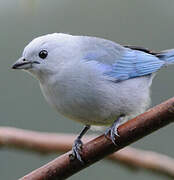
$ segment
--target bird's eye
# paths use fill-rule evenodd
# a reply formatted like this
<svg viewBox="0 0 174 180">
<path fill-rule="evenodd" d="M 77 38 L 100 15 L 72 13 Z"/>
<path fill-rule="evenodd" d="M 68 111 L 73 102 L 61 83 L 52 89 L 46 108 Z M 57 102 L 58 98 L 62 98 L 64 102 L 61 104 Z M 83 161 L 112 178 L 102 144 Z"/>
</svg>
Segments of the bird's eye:
<svg viewBox="0 0 174 180">
<path fill-rule="evenodd" d="M 46 50 L 41 50 L 39 53 L 39 57 L 43 59 L 45 59 L 47 57 L 48 53 Z"/>
</svg>

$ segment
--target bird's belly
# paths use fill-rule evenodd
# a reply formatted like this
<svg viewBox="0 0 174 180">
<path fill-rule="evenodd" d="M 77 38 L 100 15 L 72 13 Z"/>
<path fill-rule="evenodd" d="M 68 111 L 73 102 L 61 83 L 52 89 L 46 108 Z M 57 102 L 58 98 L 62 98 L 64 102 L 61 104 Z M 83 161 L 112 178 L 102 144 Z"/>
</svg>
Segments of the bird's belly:
<svg viewBox="0 0 174 180">
<path fill-rule="evenodd" d="M 46 86 L 41 85 L 42 91 L 47 101 L 51 106 L 55 108 L 58 113 L 69 119 L 80 122 L 84 124 L 97 125 L 108 125 L 113 123 L 120 115 L 124 115 L 128 117 L 133 117 L 143 112 L 147 107 L 149 103 L 150 98 L 149 97 L 149 88 L 144 88 L 144 86 L 141 86 L 141 81 L 136 80 L 136 82 L 130 86 L 127 82 L 120 84 L 113 84 L 105 82 L 104 86 L 99 86 L 95 89 L 92 85 L 89 89 L 89 87 L 84 85 L 79 88 L 79 85 L 72 88 L 67 88 L 59 85 L 59 87 L 46 85 Z M 141 90 L 141 94 L 139 93 Z"/>
<path fill-rule="evenodd" d="M 54 100 L 58 97 L 51 97 L 51 96 L 47 99 L 51 99 L 48 101 L 51 102 L 53 107 L 55 108 L 58 113 L 69 119 L 85 124 L 96 125 L 101 125 L 99 126 L 105 125 L 109 125 L 113 123 L 117 118 L 117 114 L 116 113 L 112 114 L 109 111 L 107 112 L 106 113 L 102 107 L 95 107 L 95 101 L 93 104 L 89 104 L 85 102 L 79 102 L 75 101 L 73 102 L 71 101 L 67 102 L 67 100 L 60 97 L 56 102 Z"/>
<path fill-rule="evenodd" d="M 65 95 L 66 93 L 63 96 L 59 94 L 52 89 L 48 89 L 48 88 L 41 85 L 41 88 L 44 96 L 47 102 L 60 114 L 67 118 L 84 124 L 97 125 L 103 126 L 112 124 L 117 118 L 119 114 L 116 109 L 116 108 L 112 107 L 114 108 L 114 113 L 111 112 L 111 108 L 105 108 L 105 103 L 100 102 L 101 100 L 99 97 L 93 96 L 84 95 L 80 97 L 80 94 L 78 97 L 70 95 Z M 103 98 L 103 102 L 105 101 Z"/>
</svg>

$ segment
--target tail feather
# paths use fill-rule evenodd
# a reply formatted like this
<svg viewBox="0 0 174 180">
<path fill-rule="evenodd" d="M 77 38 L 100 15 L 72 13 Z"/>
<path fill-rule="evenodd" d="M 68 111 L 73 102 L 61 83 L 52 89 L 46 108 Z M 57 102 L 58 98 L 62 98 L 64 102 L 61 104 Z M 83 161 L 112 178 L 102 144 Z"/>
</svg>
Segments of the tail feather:
<svg viewBox="0 0 174 180">
<path fill-rule="evenodd" d="M 165 50 L 158 53 L 156 55 L 159 59 L 165 61 L 166 66 L 167 65 L 174 64 L 174 49 L 168 49 L 170 50 Z"/>
</svg>

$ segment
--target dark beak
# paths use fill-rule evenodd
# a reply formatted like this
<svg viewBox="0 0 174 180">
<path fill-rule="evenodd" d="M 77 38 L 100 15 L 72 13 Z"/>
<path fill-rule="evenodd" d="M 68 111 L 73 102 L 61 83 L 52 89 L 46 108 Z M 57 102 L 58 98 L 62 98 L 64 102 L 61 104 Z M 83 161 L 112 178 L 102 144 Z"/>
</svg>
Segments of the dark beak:
<svg viewBox="0 0 174 180">
<path fill-rule="evenodd" d="M 34 64 L 41 64 L 39 62 L 35 61 L 29 61 L 25 59 L 23 57 L 21 58 L 15 62 L 12 66 L 12 69 L 26 69 L 24 70 L 32 68 L 32 64 L 36 63 Z"/>
<path fill-rule="evenodd" d="M 12 69 L 26 69 L 27 66 L 28 68 L 31 67 L 31 63 L 29 62 L 25 62 L 23 63 L 16 63 L 12 65 Z"/>
</svg>

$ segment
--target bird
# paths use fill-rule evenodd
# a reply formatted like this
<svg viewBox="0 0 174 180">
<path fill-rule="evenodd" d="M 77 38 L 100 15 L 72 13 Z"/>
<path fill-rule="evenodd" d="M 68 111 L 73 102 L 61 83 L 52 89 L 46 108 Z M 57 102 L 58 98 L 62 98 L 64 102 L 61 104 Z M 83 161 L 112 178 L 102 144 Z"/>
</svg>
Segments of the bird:
<svg viewBox="0 0 174 180">
<path fill-rule="evenodd" d="M 141 47 L 128 45 L 127 46 L 121 45 L 109 40 L 97 37 L 87 36 L 82 36 L 60 33 L 54 33 L 43 35 L 32 40 L 24 49 L 21 57 L 12 65 L 12 69 L 17 69 L 26 71 L 33 75 L 39 82 L 43 94 L 47 102 L 61 115 L 69 119 L 82 123 L 84 127 L 74 142 L 72 149 L 72 156 L 83 163 L 82 154 L 83 143 L 81 139 L 91 126 L 109 126 L 104 135 L 109 137 L 114 144 L 117 145 L 116 141 L 119 137 L 118 128 L 124 122 L 144 112 L 149 106 L 151 101 L 150 92 L 152 81 L 155 76 L 160 69 L 174 63 L 174 49 L 172 49 L 156 52 Z"/>
</svg>

